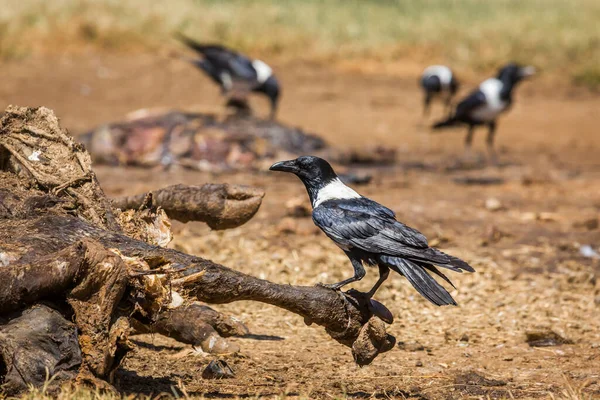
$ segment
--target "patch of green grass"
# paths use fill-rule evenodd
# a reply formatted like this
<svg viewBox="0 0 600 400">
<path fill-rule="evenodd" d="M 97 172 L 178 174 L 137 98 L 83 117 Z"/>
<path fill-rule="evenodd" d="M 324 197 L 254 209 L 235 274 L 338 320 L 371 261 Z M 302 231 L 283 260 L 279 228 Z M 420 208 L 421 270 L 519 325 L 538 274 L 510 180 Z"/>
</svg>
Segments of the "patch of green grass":
<svg viewBox="0 0 600 400">
<path fill-rule="evenodd" d="M 139 48 L 154 48 L 172 44 L 172 32 L 182 31 L 201 40 L 222 42 L 239 49 L 261 55 L 278 55 L 301 58 L 374 58 L 381 61 L 401 60 L 408 57 L 426 62 L 446 62 L 461 68 L 487 70 L 509 60 L 519 60 L 539 66 L 546 72 L 565 71 L 572 77 L 590 60 L 600 60 L 600 3 L 596 0 L 432 0 L 189 0 L 4 0 L 0 13 L 0 58 L 12 58 L 17 54 L 45 51 L 68 51 L 90 45 L 112 50 Z"/>
</svg>

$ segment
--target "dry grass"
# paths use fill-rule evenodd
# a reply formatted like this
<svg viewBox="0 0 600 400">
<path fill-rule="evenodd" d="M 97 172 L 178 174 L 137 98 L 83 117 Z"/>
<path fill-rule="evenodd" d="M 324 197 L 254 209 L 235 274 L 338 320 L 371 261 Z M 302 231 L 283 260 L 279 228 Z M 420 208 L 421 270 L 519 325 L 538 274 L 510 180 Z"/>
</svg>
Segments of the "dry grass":
<svg viewBox="0 0 600 400">
<path fill-rule="evenodd" d="M 137 400 L 166 399 L 197 399 L 204 400 L 205 396 L 189 396 L 182 387 L 172 387 L 172 393 L 164 393 L 152 396 L 144 395 L 120 395 L 112 393 L 99 391 L 80 386 L 76 387 L 66 386 L 57 393 L 48 393 L 46 388 L 36 389 L 32 389 L 18 399 L 23 400 Z M 547 393 L 548 397 L 553 400 L 593 400 L 592 394 L 583 393 L 584 386 L 580 387 L 574 386 L 565 376 L 564 388 L 560 394 Z M 290 398 L 284 392 L 281 395 L 269 396 L 270 400 L 285 400 Z M 343 394 L 343 396 L 331 397 L 337 400 L 343 400 L 351 398 Z M 307 400 L 311 397 L 297 396 L 292 397 L 296 400 Z M 258 396 L 249 399 L 261 399 L 262 397 Z M 242 399 L 237 397 L 233 399 Z M 242 397 L 247 399 L 250 397 Z"/>
<path fill-rule="evenodd" d="M 228 1 L 202 0 L 174 0 L 167 2 L 155 0 L 131 0 L 124 2 L 117 0 L 5 0 L 0 11 L 0 58 L 19 58 L 37 52 L 73 51 L 91 47 L 115 50 L 138 48 L 154 49 L 172 45 L 171 33 L 181 30 L 204 40 L 217 41 L 261 55 L 279 55 L 289 58 L 367 58 L 385 61 L 412 59 L 447 62 L 460 68 L 482 71 L 510 59 L 529 62 L 558 75 L 564 74 L 578 83 L 593 86 L 598 84 L 600 71 L 597 61 L 600 57 L 600 3 L 594 0 L 580 0 L 576 3 L 566 0 L 481 0 L 369 1 L 343 0 L 309 1 L 239 0 Z"/>
<path fill-rule="evenodd" d="M 95 390 L 87 387 L 66 385 L 57 392 L 48 391 L 48 387 L 52 381 L 52 377 L 47 382 L 46 386 L 38 389 L 32 388 L 30 391 L 15 399 L 24 400 L 138 400 L 169 399 L 195 399 L 204 400 L 205 396 L 189 396 L 185 389 L 185 386 L 180 383 L 176 386 L 172 386 L 171 393 L 166 392 L 153 395 L 134 394 L 124 395 L 103 391 Z M 289 398 L 284 392 L 280 395 L 270 397 L 271 400 L 285 400 Z M 259 396 L 254 397 L 243 397 L 244 399 L 257 400 L 263 398 Z M 308 400 L 310 397 L 294 397 L 295 400 Z M 336 397 L 336 400 L 343 400 L 348 397 Z M 568 400 L 579 400 L 578 398 L 573 397 L 569 397 Z M 237 397 L 229 397 L 235 400 L 242 399 Z M 4 398 L 0 392 L 0 400 Z M 588 400 L 582 398 L 581 400 Z"/>
<path fill-rule="evenodd" d="M 96 392 L 82 387 L 77 388 L 66 388 L 57 393 L 51 395 L 44 390 L 33 389 L 22 397 L 20 399 L 27 400 L 98 400 L 115 400 L 123 398 L 117 395 Z"/>
</svg>

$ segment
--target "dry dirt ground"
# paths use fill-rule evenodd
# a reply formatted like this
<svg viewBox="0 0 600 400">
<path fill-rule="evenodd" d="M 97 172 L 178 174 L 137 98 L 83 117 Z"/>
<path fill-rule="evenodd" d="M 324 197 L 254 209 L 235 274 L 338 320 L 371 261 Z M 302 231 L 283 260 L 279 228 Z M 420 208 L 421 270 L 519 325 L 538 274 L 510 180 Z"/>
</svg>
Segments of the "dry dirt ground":
<svg viewBox="0 0 600 400">
<path fill-rule="evenodd" d="M 500 121 L 497 137 L 501 167 L 450 168 L 462 153 L 463 130 L 431 135 L 421 117 L 421 100 L 413 68 L 389 68 L 385 75 L 304 63 L 275 65 L 285 88 L 280 120 L 318 133 L 339 146 L 358 147 L 365 143 L 377 143 L 398 149 L 398 166 L 367 170 L 374 175 L 373 183 L 356 189 L 395 210 L 400 220 L 423 231 L 433 244 L 472 263 L 478 273 L 452 276 L 458 308 L 436 308 L 425 301 L 401 277 L 392 275 L 375 297 L 396 315 L 389 330 L 401 344 L 362 369 L 354 365 L 349 349 L 329 339 L 320 327 L 306 326 L 300 317 L 261 303 L 242 302 L 214 307 L 237 317 L 249 325 L 253 337 L 231 339 L 242 347 L 240 354 L 223 357 L 237 373 L 233 380 L 204 381 L 200 374 L 213 356 L 180 353 L 187 347 L 157 335 L 136 337 L 137 351 L 129 357 L 115 379 L 121 392 L 155 394 L 176 390 L 207 398 L 251 398 L 255 396 L 301 398 L 497 398 L 600 397 L 600 260 L 580 255 L 580 246 L 588 244 L 600 252 L 600 230 L 597 225 L 600 210 L 600 96 L 563 87 L 555 88 L 541 77 L 518 88 L 513 110 Z M 212 259 L 235 269 L 281 283 L 308 284 L 336 281 L 352 273 L 346 257 L 314 227 L 310 218 L 287 218 L 285 204 L 291 199 L 307 199 L 302 185 L 294 178 L 275 173 L 212 175 L 182 170 L 169 171 L 97 167 L 103 188 L 111 195 L 132 194 L 174 183 L 197 184 L 210 181 L 250 184 L 264 188 L 267 194 L 258 215 L 244 226 L 224 232 L 212 232 L 202 224 L 176 224 L 173 247 Z M 36 59 L 1 65 L 0 104 L 43 105 L 54 109 L 74 134 L 142 107 L 158 107 L 214 110 L 219 108 L 218 90 L 186 64 L 160 56 L 123 57 L 88 54 L 74 58 Z M 526 342 L 526 332 L 552 330 L 571 343 L 548 347 L 530 347 Z M 369 289 L 377 275 L 373 269 L 355 288 Z M 476 150 L 483 152 L 483 131 L 475 137 Z M 482 77 L 468 77 L 463 93 Z M 256 100 L 261 112 L 266 112 L 266 103 Z M 494 184 L 476 184 L 483 177 Z M 441 105 L 433 113 L 440 116 Z"/>
</svg>

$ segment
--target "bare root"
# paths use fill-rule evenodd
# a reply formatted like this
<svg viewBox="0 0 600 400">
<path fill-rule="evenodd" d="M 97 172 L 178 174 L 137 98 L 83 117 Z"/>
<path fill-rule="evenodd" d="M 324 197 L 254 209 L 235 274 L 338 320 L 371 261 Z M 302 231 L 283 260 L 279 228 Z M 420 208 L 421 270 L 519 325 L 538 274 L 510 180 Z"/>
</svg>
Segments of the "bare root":
<svg viewBox="0 0 600 400">
<path fill-rule="evenodd" d="M 206 184 L 202 186 L 175 185 L 151 192 L 151 206 L 162 208 L 170 218 L 183 222 L 194 221 L 206 222 L 212 229 L 229 229 L 243 224 L 253 217 L 258 210 L 265 192 L 260 189 L 245 186 L 224 184 Z M 117 198 L 112 200 L 113 206 L 123 210 L 140 208 L 146 201 L 148 194 Z"/>
</svg>

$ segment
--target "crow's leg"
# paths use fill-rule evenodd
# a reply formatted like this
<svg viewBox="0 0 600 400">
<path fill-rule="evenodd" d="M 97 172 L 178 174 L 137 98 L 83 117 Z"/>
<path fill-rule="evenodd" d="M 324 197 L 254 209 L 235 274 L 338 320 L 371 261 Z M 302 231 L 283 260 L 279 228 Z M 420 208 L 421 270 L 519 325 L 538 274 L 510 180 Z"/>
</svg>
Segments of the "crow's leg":
<svg viewBox="0 0 600 400">
<path fill-rule="evenodd" d="M 474 134 L 475 126 L 473 125 L 469 125 L 467 134 L 465 138 L 465 157 L 467 158 L 471 158 L 472 153 L 471 152 L 472 142 Z"/>
<path fill-rule="evenodd" d="M 469 150 L 471 149 L 474 132 L 474 125 L 469 125 L 467 134 L 465 138 L 465 147 L 468 151 Z"/>
<path fill-rule="evenodd" d="M 447 113 L 449 119 L 450 115 L 451 117 L 453 107 L 452 106 L 452 100 L 453 94 L 451 93 L 449 93 L 446 99 L 445 104 L 446 108 L 445 112 Z"/>
<path fill-rule="evenodd" d="M 486 141 L 487 143 L 489 157 L 493 165 L 497 165 L 498 162 L 496 152 L 494 146 L 494 140 L 496 128 L 496 123 L 497 122 L 493 121 L 488 124 L 489 129 L 487 139 Z"/>
<path fill-rule="evenodd" d="M 425 96 L 424 101 L 423 115 L 424 117 L 428 117 L 432 98 L 432 94 L 428 92 L 427 92 Z"/>
<path fill-rule="evenodd" d="M 361 280 L 365 276 L 366 272 L 362 264 L 361 260 L 348 255 L 354 269 L 354 276 L 334 284 L 322 284 L 320 283 L 317 285 L 332 289 L 337 290 L 346 285 L 353 282 Z"/>
<path fill-rule="evenodd" d="M 276 119 L 277 109 L 277 105 L 275 102 L 271 102 L 270 119 L 274 121 Z"/>
<path fill-rule="evenodd" d="M 372 288 L 367 294 L 369 298 L 373 297 L 373 296 L 385 280 L 388 278 L 389 274 L 389 269 L 387 266 L 379 264 L 379 270 L 380 276 L 378 280 Z"/>
</svg>

